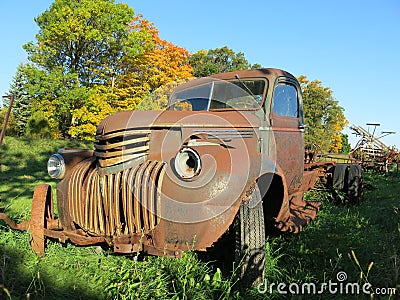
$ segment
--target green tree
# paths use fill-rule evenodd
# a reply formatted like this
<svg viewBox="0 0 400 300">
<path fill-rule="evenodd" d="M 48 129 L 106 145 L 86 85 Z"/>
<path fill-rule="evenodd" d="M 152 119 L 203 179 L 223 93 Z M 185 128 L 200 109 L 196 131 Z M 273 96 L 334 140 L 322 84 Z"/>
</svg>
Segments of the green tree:
<svg viewBox="0 0 400 300">
<path fill-rule="evenodd" d="M 144 31 L 138 32 L 128 30 L 128 23 L 134 19 L 134 11 L 126 4 L 116 3 L 112 0 L 55 0 L 53 4 L 35 20 L 40 29 L 36 37 L 37 43 L 29 43 L 23 46 L 28 53 L 30 61 L 49 72 L 62 66 L 63 72 L 76 74 L 78 82 L 82 84 L 102 83 L 112 80 L 123 71 L 124 66 L 120 64 L 122 57 L 126 54 L 133 55 L 142 53 L 143 47 L 149 37 Z"/>
<path fill-rule="evenodd" d="M 251 65 L 247 60 L 242 52 L 235 53 L 234 51 L 226 46 L 225 46 L 221 48 L 212 49 L 208 50 L 200 50 L 194 53 L 189 59 L 189 64 L 194 68 L 193 75 L 196 77 L 201 77 L 208 76 L 219 73 L 240 70 L 261 68 L 260 64 Z"/>
<path fill-rule="evenodd" d="M 166 98 L 160 98 L 142 101 L 152 91 L 165 84 L 173 86 L 175 82 L 192 76 L 192 68 L 188 63 L 187 58 L 190 56 L 186 49 L 177 46 L 164 40 L 160 39 L 158 31 L 151 22 L 139 15 L 129 24 L 129 30 L 139 33 L 143 32 L 151 35 L 151 43 L 143 47 L 143 53 L 139 55 L 125 55 L 122 59 L 122 63 L 125 67 L 123 74 L 120 74 L 111 85 L 100 85 L 92 86 L 89 98 L 87 98 L 82 106 L 72 111 L 72 123 L 69 132 L 70 135 L 82 139 L 93 139 L 97 126 L 101 120 L 110 114 L 117 111 L 129 109 L 161 109 L 166 107 L 167 102 Z"/>
<path fill-rule="evenodd" d="M 307 80 L 307 77 L 302 75 L 298 79 L 301 86 L 303 95 L 305 123 L 307 124 L 305 132 L 305 141 L 317 144 L 321 147 L 322 151 L 338 153 L 342 148 L 342 139 L 341 132 L 348 122 L 344 115 L 344 110 L 333 97 L 333 91 L 328 87 L 324 87 L 321 82 L 317 80 L 311 81 Z"/>
<path fill-rule="evenodd" d="M 69 137 L 68 130 L 71 125 L 72 117 L 71 111 L 83 105 L 88 97 L 90 88 L 76 84 L 74 73 L 65 73 L 62 67 L 55 68 L 50 72 L 37 68 L 35 65 L 29 64 L 25 66 L 24 71 L 28 79 L 26 84 L 28 93 L 33 98 L 32 107 L 32 115 L 37 112 L 35 119 L 42 119 L 46 119 L 53 138 Z M 36 124 L 44 124 L 42 121 Z"/>
<path fill-rule="evenodd" d="M 28 78 L 28 92 L 33 97 L 32 111 L 37 113 L 35 119 L 46 121 L 54 138 L 69 137 L 74 113 L 79 109 L 88 104 L 92 89 L 97 89 L 98 85 L 110 86 L 112 91 L 117 78 L 126 72 L 130 72 L 124 64 L 126 56 L 139 58 L 144 55 L 145 49 L 152 47 L 151 34 L 145 30 L 132 30 L 130 24 L 134 19 L 134 11 L 126 4 L 116 3 L 112 0 L 55 0 L 53 4 L 35 20 L 40 29 L 36 37 L 37 43 L 30 42 L 24 45 L 31 63 L 24 68 Z M 44 124 L 42 121 L 30 124 Z"/>
<path fill-rule="evenodd" d="M 28 137 L 37 138 L 50 138 L 52 134 L 52 130 L 51 130 L 48 118 L 46 117 L 44 113 L 40 111 L 35 111 L 30 117 L 26 125 L 26 134 Z"/>
<path fill-rule="evenodd" d="M 340 151 L 340 153 L 344 153 L 346 154 L 350 153 L 351 149 L 352 149 L 348 139 L 348 135 L 343 133 L 340 134 L 342 141 L 342 147 Z"/>
<path fill-rule="evenodd" d="M 9 94 L 14 94 L 14 101 L 12 109 L 13 116 L 15 121 L 15 130 L 17 135 L 21 136 L 25 134 L 26 127 L 28 120 L 31 116 L 31 112 L 32 102 L 27 90 L 28 79 L 24 71 L 24 65 L 20 64 L 17 69 L 17 70 L 10 87 Z"/>
<path fill-rule="evenodd" d="M 11 136 L 16 136 L 18 131 L 17 122 L 12 112 L 12 110 L 8 120 L 8 121 L 5 134 Z M 8 106 L 6 106 L 0 109 L 0 130 L 2 130 L 6 116 L 6 115 L 8 111 Z"/>
</svg>

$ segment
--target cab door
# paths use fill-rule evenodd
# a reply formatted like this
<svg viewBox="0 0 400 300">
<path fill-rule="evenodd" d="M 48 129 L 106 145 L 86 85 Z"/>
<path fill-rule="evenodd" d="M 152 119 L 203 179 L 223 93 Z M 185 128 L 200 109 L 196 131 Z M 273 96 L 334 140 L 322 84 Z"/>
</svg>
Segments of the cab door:
<svg viewBox="0 0 400 300">
<path fill-rule="evenodd" d="M 276 159 L 278 164 L 284 172 L 289 193 L 299 188 L 302 182 L 304 167 L 304 121 L 300 86 L 293 80 L 286 78 L 279 78 L 275 83 L 271 105 L 270 120 L 275 139 L 276 147 Z"/>
</svg>

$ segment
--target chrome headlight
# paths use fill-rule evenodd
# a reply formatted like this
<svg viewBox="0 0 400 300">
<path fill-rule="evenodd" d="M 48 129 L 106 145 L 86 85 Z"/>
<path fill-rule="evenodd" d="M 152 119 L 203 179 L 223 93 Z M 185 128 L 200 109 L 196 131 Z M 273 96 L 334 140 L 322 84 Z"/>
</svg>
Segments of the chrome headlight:
<svg viewBox="0 0 400 300">
<path fill-rule="evenodd" d="M 185 179 L 189 179 L 194 177 L 194 176 L 198 175 L 201 169 L 201 159 L 197 152 L 190 148 L 184 148 L 176 155 L 174 163 L 176 172 L 181 178 Z"/>
<path fill-rule="evenodd" d="M 61 154 L 56 153 L 58 154 L 53 154 L 49 159 L 47 165 L 47 170 L 50 177 L 57 179 L 61 179 L 64 177 L 65 173 L 65 163 L 64 159 Z"/>
</svg>

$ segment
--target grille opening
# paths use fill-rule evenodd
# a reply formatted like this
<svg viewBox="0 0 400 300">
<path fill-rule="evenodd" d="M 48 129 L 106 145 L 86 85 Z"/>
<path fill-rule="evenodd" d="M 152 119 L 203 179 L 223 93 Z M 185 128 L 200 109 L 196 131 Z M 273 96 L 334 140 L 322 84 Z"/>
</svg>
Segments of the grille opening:
<svg viewBox="0 0 400 300">
<path fill-rule="evenodd" d="M 136 158 L 148 155 L 149 150 L 150 130 L 128 130 L 119 132 L 104 134 L 106 135 L 96 136 L 97 141 L 94 143 L 95 149 L 95 155 L 98 159 L 100 167 L 104 168 L 126 162 Z"/>
<path fill-rule="evenodd" d="M 160 191 L 165 170 L 165 164 L 161 161 L 147 161 L 126 169 L 110 174 L 99 175 L 93 159 L 90 161 L 82 164 L 72 172 L 69 185 L 68 200 L 69 208 L 73 222 L 80 228 L 93 235 L 112 236 L 128 235 L 145 233 L 155 228 L 159 224 L 160 202 L 161 198 Z"/>
</svg>

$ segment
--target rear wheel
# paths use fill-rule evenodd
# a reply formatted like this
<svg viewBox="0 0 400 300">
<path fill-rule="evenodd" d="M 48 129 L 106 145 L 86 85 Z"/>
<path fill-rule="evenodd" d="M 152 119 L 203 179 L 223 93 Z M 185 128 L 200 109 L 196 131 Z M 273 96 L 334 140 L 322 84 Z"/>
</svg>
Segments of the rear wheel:
<svg viewBox="0 0 400 300">
<path fill-rule="evenodd" d="M 363 197 L 363 183 L 361 166 L 359 165 L 350 165 L 349 168 L 347 195 L 349 199 L 349 201 L 355 203 L 359 203 L 362 201 Z"/>
<path fill-rule="evenodd" d="M 239 211 L 235 219 L 233 226 L 235 237 L 235 266 L 244 286 L 249 286 L 254 284 L 263 280 L 265 259 L 265 229 L 263 209 L 260 192 L 257 185 L 250 199 L 250 201 L 241 203 Z"/>
<path fill-rule="evenodd" d="M 362 170 L 360 165 L 337 164 L 334 170 L 333 175 L 333 186 L 336 193 L 335 197 L 337 202 L 343 202 L 358 203 L 362 201 L 363 195 L 363 189 Z M 339 192 L 343 193 L 343 196 L 339 195 L 338 191 Z"/>
</svg>

